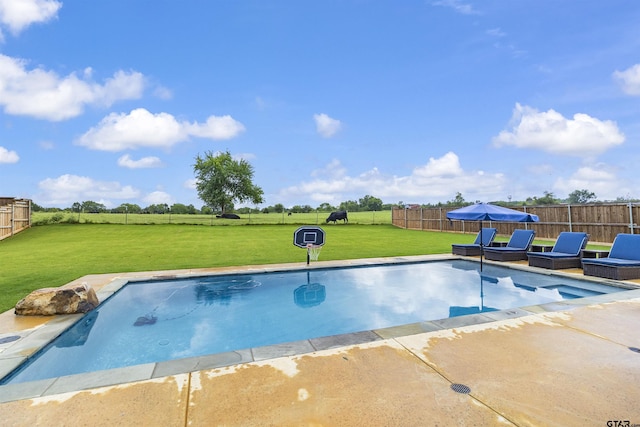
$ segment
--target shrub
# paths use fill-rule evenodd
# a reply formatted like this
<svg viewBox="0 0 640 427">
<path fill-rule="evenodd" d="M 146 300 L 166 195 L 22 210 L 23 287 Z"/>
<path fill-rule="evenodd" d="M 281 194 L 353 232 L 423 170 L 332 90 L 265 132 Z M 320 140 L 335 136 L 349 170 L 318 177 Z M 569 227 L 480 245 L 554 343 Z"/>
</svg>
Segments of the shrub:
<svg viewBox="0 0 640 427">
<path fill-rule="evenodd" d="M 61 213 L 59 212 L 52 215 L 50 219 L 51 223 L 59 223 L 64 219 L 64 215 Z"/>
</svg>

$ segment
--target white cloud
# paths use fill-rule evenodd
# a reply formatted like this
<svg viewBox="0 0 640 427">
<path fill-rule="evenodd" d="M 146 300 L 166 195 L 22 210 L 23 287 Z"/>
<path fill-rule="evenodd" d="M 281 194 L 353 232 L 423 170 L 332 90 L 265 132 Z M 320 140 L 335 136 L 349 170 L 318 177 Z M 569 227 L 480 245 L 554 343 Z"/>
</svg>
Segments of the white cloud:
<svg viewBox="0 0 640 427">
<path fill-rule="evenodd" d="M 206 122 L 203 124 L 194 123 L 186 126 L 188 134 L 198 137 L 218 140 L 234 138 L 245 130 L 245 127 L 239 122 L 235 120 L 229 115 L 226 115 L 221 117 L 213 116 L 208 117 Z"/>
<path fill-rule="evenodd" d="M 163 191 L 154 191 L 154 192 L 147 194 L 143 199 L 144 202 L 149 205 L 156 204 L 165 204 L 170 205 L 174 204 L 173 198 L 167 193 Z"/>
<path fill-rule="evenodd" d="M 19 157 L 16 151 L 10 151 L 9 150 L 1 146 L 0 147 L 0 164 L 5 163 L 9 164 L 10 163 L 16 163 L 19 161 Z"/>
<path fill-rule="evenodd" d="M 48 140 L 43 140 L 38 143 L 41 149 L 46 150 L 51 150 L 55 148 L 55 146 L 53 142 Z"/>
<path fill-rule="evenodd" d="M 152 168 L 157 168 L 163 166 L 162 161 L 157 157 L 152 156 L 150 157 L 145 157 L 138 160 L 133 160 L 127 153 L 118 159 L 117 163 L 119 166 L 131 169 Z"/>
<path fill-rule="evenodd" d="M 333 137 L 337 133 L 341 130 L 342 126 L 341 122 L 328 116 L 328 115 L 323 113 L 321 114 L 314 114 L 314 118 L 316 125 L 316 130 L 322 137 L 327 138 Z"/>
<path fill-rule="evenodd" d="M 545 112 L 540 112 L 530 107 L 516 104 L 513 114 L 509 130 L 503 130 L 493 140 L 494 146 L 498 147 L 511 145 L 520 148 L 532 148 L 556 154 L 584 157 L 594 156 L 624 142 L 625 137 L 619 130 L 615 122 L 606 120 L 602 121 L 582 113 L 575 114 L 572 119 L 568 119 L 552 109 Z"/>
<path fill-rule="evenodd" d="M 625 93 L 629 95 L 638 96 L 640 95 L 640 64 L 636 64 L 631 67 L 623 71 L 616 70 L 613 74 L 613 78 L 619 84 L 623 91 Z"/>
<path fill-rule="evenodd" d="M 431 4 L 437 6 L 441 6 L 448 7 L 459 13 L 467 15 L 471 15 L 480 14 L 473 7 L 470 3 L 464 3 L 459 0 L 439 0 L 441 1 L 436 1 Z"/>
<path fill-rule="evenodd" d="M 160 99 L 167 100 L 172 98 L 173 94 L 171 90 L 163 86 L 157 86 L 154 90 L 153 92 L 154 96 Z"/>
<path fill-rule="evenodd" d="M 500 173 L 491 174 L 484 171 L 465 171 L 460 165 L 458 156 L 451 151 L 439 158 L 430 158 L 426 164 L 414 168 L 409 176 L 395 176 L 385 175 L 375 168 L 356 176 L 350 176 L 340 162 L 334 159 L 324 168 L 311 173 L 312 180 L 281 190 L 277 197 L 284 201 L 310 197 L 317 202 L 339 203 L 345 200 L 361 197 L 368 194 L 387 200 L 399 200 L 425 202 L 437 202 L 454 198 L 458 191 L 471 200 L 494 200 L 503 194 L 507 179 Z"/>
<path fill-rule="evenodd" d="M 339 179 L 347 175 L 347 170 L 343 167 L 338 159 L 333 159 L 325 168 L 316 169 L 311 172 L 311 176 L 317 178 L 326 177 L 330 177 L 334 179 Z"/>
<path fill-rule="evenodd" d="M 505 37 L 506 35 L 506 33 L 502 31 L 498 26 L 497 28 L 493 28 L 486 31 L 487 34 L 494 37 Z"/>
<path fill-rule="evenodd" d="M 58 11 L 62 6 L 61 2 L 53 0 L 0 0 L 0 24 L 4 27 L 8 27 L 12 33 L 17 34 L 30 25 L 34 23 L 46 22 L 56 17 Z"/>
<path fill-rule="evenodd" d="M 183 183 L 183 187 L 189 189 L 196 190 L 196 184 L 197 180 L 194 178 L 190 178 L 192 179 L 189 179 L 184 182 Z"/>
<path fill-rule="evenodd" d="M 41 192 L 37 199 L 42 201 L 43 205 L 68 206 L 74 203 L 89 200 L 97 201 L 101 200 L 106 206 L 110 205 L 107 199 L 133 199 L 139 197 L 139 191 L 130 186 L 123 186 L 117 182 L 97 181 L 89 177 L 66 174 L 56 178 L 48 178 L 39 182 L 38 186 Z"/>
<path fill-rule="evenodd" d="M 98 126 L 92 128 L 78 139 L 77 144 L 93 149 L 107 151 L 118 151 L 143 147 L 169 147 L 188 138 L 184 128 L 171 114 L 165 113 L 153 114 L 142 108 L 132 110 L 129 114 L 121 113 L 112 113 L 102 119 Z"/>
<path fill-rule="evenodd" d="M 118 151 L 143 147 L 168 148 L 178 143 L 186 141 L 191 136 L 213 139 L 228 139 L 236 136 L 244 130 L 244 126 L 229 116 L 218 117 L 210 116 L 205 124 L 178 122 L 173 115 L 166 113 L 153 114 L 142 108 L 132 110 L 129 114 L 121 113 L 113 113 L 104 118 L 97 126 L 90 129 L 77 140 L 76 144 L 85 146 L 91 149 L 107 151 Z"/>
<path fill-rule="evenodd" d="M 236 154 L 232 154 L 232 158 L 236 160 L 241 160 L 250 161 L 255 159 L 256 157 L 256 155 L 252 153 L 238 153 Z"/>
<path fill-rule="evenodd" d="M 141 73 L 133 71 L 127 72 L 120 70 L 113 74 L 115 75 L 111 78 L 107 78 L 103 86 L 93 85 L 92 86 L 96 95 L 95 102 L 107 106 L 107 107 L 120 100 L 135 99 L 139 99 L 142 95 L 145 84 L 144 77 Z"/>
<path fill-rule="evenodd" d="M 458 156 L 452 152 L 448 152 L 442 157 L 438 159 L 431 157 L 426 165 L 419 167 L 414 170 L 414 175 L 426 178 L 436 177 L 440 176 L 445 177 L 453 177 L 462 176 L 464 173 L 460 165 Z"/>
<path fill-rule="evenodd" d="M 553 165 L 548 163 L 541 163 L 535 164 L 531 163 L 533 164 L 528 164 L 525 168 L 527 175 L 536 176 L 544 176 L 551 175 L 555 173 L 555 169 Z"/>
<path fill-rule="evenodd" d="M 615 198 L 631 192 L 631 189 L 626 187 L 615 174 L 615 169 L 606 165 L 600 164 L 598 165 L 584 166 L 575 171 L 569 178 L 558 178 L 554 184 L 554 191 L 558 194 L 568 194 L 576 190 L 587 189 L 595 194 L 599 200 L 615 200 Z"/>
<path fill-rule="evenodd" d="M 83 113 L 84 109 L 87 105 L 98 105 L 109 106 L 119 100 L 140 98 L 144 88 L 144 78 L 142 73 L 117 71 L 112 78 L 107 79 L 104 85 L 100 85 L 91 81 L 91 69 L 84 70 L 82 77 L 78 77 L 75 72 L 61 78 L 54 72 L 38 68 L 27 71 L 24 61 L 0 54 L 0 105 L 4 106 L 4 110 L 6 114 L 27 116 L 54 121 L 59 121 L 75 117 Z"/>
</svg>

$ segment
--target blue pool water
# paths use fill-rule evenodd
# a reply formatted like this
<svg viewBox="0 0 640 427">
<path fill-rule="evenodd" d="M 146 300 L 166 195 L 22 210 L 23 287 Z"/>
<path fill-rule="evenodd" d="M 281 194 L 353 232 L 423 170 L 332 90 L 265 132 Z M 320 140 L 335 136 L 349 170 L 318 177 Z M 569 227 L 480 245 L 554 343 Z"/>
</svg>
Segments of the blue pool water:
<svg viewBox="0 0 640 427">
<path fill-rule="evenodd" d="M 423 321 L 544 303 L 618 291 L 622 289 L 551 275 L 543 275 L 486 264 L 481 276 L 477 263 L 460 260 L 254 274 L 242 274 L 129 283 L 95 310 L 89 313 L 25 364 L 23 368 L 4 379 L 1 384 L 24 382 L 73 374 L 210 354 L 325 336 L 382 328 Z"/>
</svg>

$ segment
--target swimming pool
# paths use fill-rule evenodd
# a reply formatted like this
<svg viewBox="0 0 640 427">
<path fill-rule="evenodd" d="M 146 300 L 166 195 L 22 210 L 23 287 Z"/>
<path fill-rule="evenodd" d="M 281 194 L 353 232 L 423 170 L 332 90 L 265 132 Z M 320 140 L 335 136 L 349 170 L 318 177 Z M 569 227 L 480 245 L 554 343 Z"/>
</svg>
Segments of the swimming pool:
<svg viewBox="0 0 640 427">
<path fill-rule="evenodd" d="M 547 303 L 625 290 L 591 281 L 582 281 L 556 275 L 540 274 L 488 264 L 480 275 L 477 262 L 449 260 L 436 262 L 409 263 L 266 273 L 223 275 L 149 281 L 132 281 L 32 357 L 17 370 L 3 379 L 1 384 L 12 384 L 41 379 L 225 352 L 327 336 L 378 329 L 418 322 Z"/>
</svg>

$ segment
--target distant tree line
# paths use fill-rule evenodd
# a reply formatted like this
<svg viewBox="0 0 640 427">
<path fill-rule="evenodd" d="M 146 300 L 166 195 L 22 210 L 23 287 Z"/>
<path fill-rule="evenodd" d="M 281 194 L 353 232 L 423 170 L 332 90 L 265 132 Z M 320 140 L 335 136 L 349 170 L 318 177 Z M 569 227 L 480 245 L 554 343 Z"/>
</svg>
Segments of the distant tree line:
<svg viewBox="0 0 640 427">
<path fill-rule="evenodd" d="M 322 203 L 315 208 L 309 205 L 295 205 L 290 208 L 286 208 L 283 204 L 279 204 L 262 208 L 260 212 L 266 213 L 273 212 L 281 213 L 285 212 L 298 213 L 305 213 L 317 211 L 328 212 L 341 210 L 345 210 L 350 212 L 390 210 L 395 204 L 384 204 L 381 199 L 375 197 L 370 195 L 367 195 L 357 201 L 351 200 L 345 201 L 336 206 L 332 205 L 329 203 Z"/>
<path fill-rule="evenodd" d="M 504 206 L 538 206 L 542 205 L 575 204 L 613 203 L 619 203 L 640 202 L 640 199 L 628 197 L 618 197 L 614 200 L 599 201 L 595 193 L 583 188 L 582 190 L 575 190 L 569 194 L 567 198 L 564 199 L 556 197 L 552 192 L 544 191 L 541 197 L 534 196 L 526 198 L 524 201 L 514 201 L 509 197 L 508 201 L 500 200 L 492 201 L 488 203 Z M 436 207 L 459 206 L 464 206 L 480 202 L 478 201 L 471 202 L 465 200 L 461 193 L 457 192 L 455 197 L 449 201 L 432 204 L 422 204 L 421 207 Z M 397 205 L 406 207 L 407 205 L 401 201 Z"/>
<path fill-rule="evenodd" d="M 170 206 L 167 204 L 153 204 L 143 208 L 136 204 L 126 203 L 122 204 L 115 208 L 109 209 L 103 204 L 95 201 L 74 202 L 71 207 L 65 208 L 47 208 L 32 202 L 32 210 L 46 212 L 65 212 L 88 213 L 121 213 L 144 214 L 163 214 L 167 213 L 184 214 L 192 214 L 211 213 L 206 211 L 199 210 L 192 205 L 187 205 L 176 203 Z"/>
<path fill-rule="evenodd" d="M 386 204 L 380 199 L 371 195 L 367 195 L 357 200 L 346 200 L 336 206 L 326 202 L 321 204 L 314 208 L 310 205 L 295 205 L 291 207 L 285 207 L 282 203 L 260 208 L 243 207 L 235 209 L 233 203 L 226 205 L 226 212 L 233 212 L 241 214 L 258 213 L 306 213 L 318 211 L 325 212 L 344 210 L 351 212 L 390 210 L 393 206 L 404 207 L 434 207 L 463 206 L 478 202 L 466 201 L 461 193 L 457 192 L 454 198 L 445 202 L 440 202 L 433 204 L 425 204 L 413 205 L 400 201 L 396 203 Z M 169 204 L 153 204 L 143 208 L 136 204 L 124 203 L 115 208 L 108 209 L 104 204 L 92 201 L 76 202 L 69 208 L 46 208 L 32 202 L 32 211 L 55 212 L 113 213 L 152 214 L 200 214 L 209 215 L 221 213 L 204 204 L 199 210 L 191 204 L 187 205 L 179 203 Z M 565 199 L 557 198 L 552 192 L 546 191 L 539 197 L 535 196 L 526 198 L 524 201 L 500 200 L 489 202 L 495 204 L 505 206 L 532 206 L 566 204 L 606 203 L 610 202 L 619 203 L 640 202 L 640 200 L 628 197 L 619 197 L 612 201 L 598 201 L 594 192 L 585 189 L 572 191 Z"/>
<path fill-rule="evenodd" d="M 130 203 L 124 203 L 115 208 L 109 209 L 104 204 L 93 201 L 74 202 L 69 208 L 46 208 L 32 202 L 32 211 L 54 212 L 101 213 L 162 214 L 201 214 L 210 215 L 220 213 L 220 209 L 215 211 L 207 205 L 203 205 L 200 209 L 191 204 L 187 205 L 179 203 L 169 204 L 154 204 L 144 207 Z M 318 211 L 327 212 L 339 210 L 346 210 L 352 212 L 390 210 L 394 204 L 383 204 L 382 199 L 367 195 L 357 201 L 351 200 L 342 202 L 337 206 L 326 203 L 322 203 L 315 208 L 309 205 L 295 205 L 288 208 L 281 204 L 259 208 L 244 207 L 235 209 L 233 203 L 227 202 L 224 212 L 235 212 L 240 214 L 257 213 L 305 213 Z"/>
</svg>

